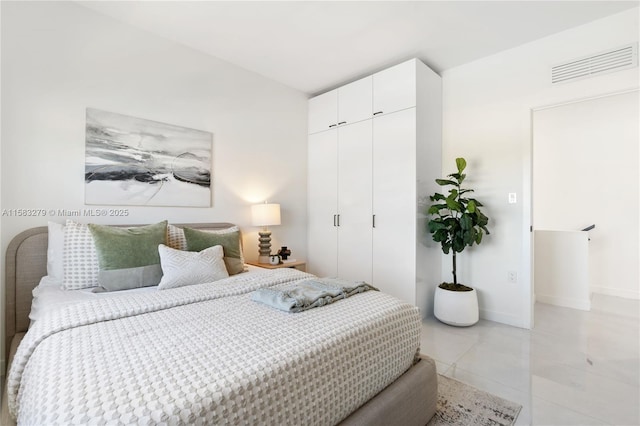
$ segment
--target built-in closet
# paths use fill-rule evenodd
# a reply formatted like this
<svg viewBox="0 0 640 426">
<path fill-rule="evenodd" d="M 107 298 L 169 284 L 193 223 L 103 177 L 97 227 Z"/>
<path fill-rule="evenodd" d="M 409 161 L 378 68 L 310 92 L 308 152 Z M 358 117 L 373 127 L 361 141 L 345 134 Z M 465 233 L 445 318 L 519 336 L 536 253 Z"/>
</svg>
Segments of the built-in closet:
<svg viewBox="0 0 640 426">
<path fill-rule="evenodd" d="M 424 224 L 428 196 L 437 189 L 434 180 L 441 177 L 441 78 L 418 59 L 413 59 L 309 99 L 308 175 L 308 271 L 318 275 L 365 281 L 384 291 L 420 307 L 424 316 L 435 288 L 441 281 L 441 255 L 438 247 L 432 242 Z"/>
</svg>

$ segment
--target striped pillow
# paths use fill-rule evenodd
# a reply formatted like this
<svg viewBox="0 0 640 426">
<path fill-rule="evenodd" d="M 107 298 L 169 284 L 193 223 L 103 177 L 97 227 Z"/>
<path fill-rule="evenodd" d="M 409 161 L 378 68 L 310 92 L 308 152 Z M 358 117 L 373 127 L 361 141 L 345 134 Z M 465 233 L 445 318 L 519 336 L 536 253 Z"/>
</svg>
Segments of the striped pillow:
<svg viewBox="0 0 640 426">
<path fill-rule="evenodd" d="M 64 243 L 62 256 L 63 260 L 63 288 L 67 290 L 75 290 L 94 287 L 98 287 L 98 280 L 99 266 L 97 252 L 91 232 L 86 224 L 82 224 L 67 220 L 64 230 Z"/>
</svg>

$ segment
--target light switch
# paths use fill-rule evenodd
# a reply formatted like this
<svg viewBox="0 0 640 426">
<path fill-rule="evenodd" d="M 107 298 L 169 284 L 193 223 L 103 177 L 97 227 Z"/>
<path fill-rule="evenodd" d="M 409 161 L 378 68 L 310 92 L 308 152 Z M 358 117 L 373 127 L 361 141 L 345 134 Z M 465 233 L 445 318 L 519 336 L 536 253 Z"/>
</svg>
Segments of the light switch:
<svg viewBox="0 0 640 426">
<path fill-rule="evenodd" d="M 508 196 L 508 200 L 509 204 L 515 204 L 517 202 L 517 198 L 516 193 L 509 193 Z"/>
</svg>

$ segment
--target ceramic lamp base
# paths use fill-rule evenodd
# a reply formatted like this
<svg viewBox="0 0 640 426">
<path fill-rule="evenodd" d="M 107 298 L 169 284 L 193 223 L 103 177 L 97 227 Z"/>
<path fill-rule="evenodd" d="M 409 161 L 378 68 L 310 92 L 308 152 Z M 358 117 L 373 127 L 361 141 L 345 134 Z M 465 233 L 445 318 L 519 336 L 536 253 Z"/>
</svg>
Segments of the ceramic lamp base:
<svg viewBox="0 0 640 426">
<path fill-rule="evenodd" d="M 259 231 L 259 260 L 258 258 L 259 263 L 269 263 L 269 257 L 271 253 L 271 232 L 267 230 Z"/>
</svg>

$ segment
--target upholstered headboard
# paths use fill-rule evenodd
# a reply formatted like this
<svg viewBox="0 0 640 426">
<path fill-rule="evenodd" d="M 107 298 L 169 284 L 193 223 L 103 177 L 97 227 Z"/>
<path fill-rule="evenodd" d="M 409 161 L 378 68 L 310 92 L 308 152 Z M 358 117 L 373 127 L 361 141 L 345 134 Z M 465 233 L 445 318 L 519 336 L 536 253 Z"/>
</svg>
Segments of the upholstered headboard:
<svg viewBox="0 0 640 426">
<path fill-rule="evenodd" d="M 11 342 L 16 333 L 26 332 L 29 326 L 29 316 L 32 298 L 32 291 L 47 273 L 48 228 L 44 226 L 26 230 L 14 237 L 8 246 L 6 254 L 5 277 L 5 360 L 7 360 Z M 196 224 L 173 224 L 179 227 L 188 227 L 198 229 L 224 229 L 235 225 L 230 223 L 200 223 Z M 135 225 L 120 225 L 124 226 L 137 226 Z"/>
</svg>

